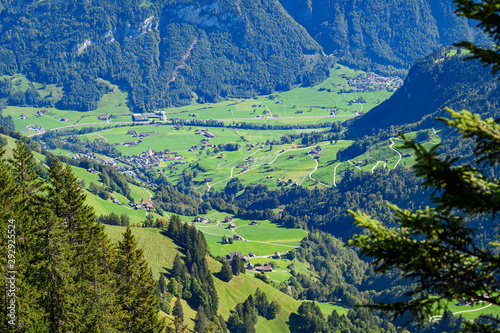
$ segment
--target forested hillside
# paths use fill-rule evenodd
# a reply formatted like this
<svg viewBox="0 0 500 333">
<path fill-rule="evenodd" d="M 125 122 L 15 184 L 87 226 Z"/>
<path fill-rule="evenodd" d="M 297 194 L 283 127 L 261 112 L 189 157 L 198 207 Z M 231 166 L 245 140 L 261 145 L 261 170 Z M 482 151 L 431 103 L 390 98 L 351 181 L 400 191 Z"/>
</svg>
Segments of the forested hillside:
<svg viewBox="0 0 500 333">
<path fill-rule="evenodd" d="M 451 55 L 456 51 L 445 48 L 440 48 L 428 56 L 418 60 L 410 70 L 402 88 L 395 92 L 393 96 L 385 102 L 376 107 L 364 116 L 353 121 L 349 128 L 350 135 L 354 137 L 365 135 L 370 135 L 381 130 L 387 130 L 391 127 L 414 124 L 426 119 L 426 123 L 417 125 L 430 127 L 434 124 L 441 127 L 442 123 L 433 121 L 436 116 L 446 116 L 445 106 L 456 110 L 465 109 L 489 117 L 498 118 L 499 114 L 498 110 L 500 93 L 498 82 L 495 77 L 490 74 L 490 69 L 485 67 L 477 60 L 463 61 L 464 55 Z"/>
<path fill-rule="evenodd" d="M 61 1 L 9 0 L 0 5 L 0 74 L 9 75 L 20 72 L 37 82 L 58 84 L 64 87 L 64 94 L 61 100 L 55 100 L 48 96 L 46 102 L 54 104 L 59 108 L 84 111 L 93 109 L 106 88 L 95 80 L 102 77 L 129 90 L 130 107 L 139 112 L 154 110 L 166 106 L 187 104 L 193 99 L 202 102 L 212 102 L 228 96 L 252 96 L 257 93 L 269 93 L 275 90 L 288 89 L 299 83 L 312 83 L 324 80 L 328 72 L 329 58 L 322 53 L 322 48 L 283 9 L 277 0 L 231 2 L 233 1 L 146 1 L 138 0 L 118 1 L 110 0 L 83 2 L 75 0 Z M 29 101 L 19 101 L 18 105 L 29 105 Z"/>
<path fill-rule="evenodd" d="M 289 89 L 298 84 L 308 85 L 320 82 L 326 78 L 329 66 L 335 58 L 354 67 L 403 75 L 414 61 L 440 45 L 446 45 L 463 40 L 484 41 L 484 37 L 468 24 L 467 20 L 454 16 L 452 2 L 440 0 L 406 0 L 404 4 L 374 1 L 352 2 L 265 0 L 223 1 L 131 0 L 120 2 L 112 0 L 82 2 L 75 0 L 64 1 L 6 0 L 0 6 L 0 75 L 25 74 L 32 81 L 63 87 L 63 96 L 39 96 L 34 88 L 28 96 L 10 96 L 7 89 L 1 89 L 0 98 L 6 98 L 10 105 L 45 107 L 55 105 L 61 109 L 85 111 L 95 109 L 99 100 L 110 89 L 98 77 L 118 85 L 129 93 L 129 106 L 136 112 L 150 111 L 169 106 L 184 105 L 194 101 L 213 102 L 229 97 L 247 97 Z"/>
<path fill-rule="evenodd" d="M 379 0 L 357 1 L 342 0 L 338 1 L 312 0 L 279 0 L 296 21 L 304 26 L 312 37 L 322 46 L 327 54 L 332 54 L 344 62 L 360 68 L 389 72 L 400 72 L 407 69 L 419 58 L 428 54 L 441 45 L 448 45 L 465 40 L 484 42 L 484 36 L 472 24 L 462 17 L 458 17 L 454 14 L 455 6 L 452 1 L 430 0 L 378 1 Z"/>
</svg>

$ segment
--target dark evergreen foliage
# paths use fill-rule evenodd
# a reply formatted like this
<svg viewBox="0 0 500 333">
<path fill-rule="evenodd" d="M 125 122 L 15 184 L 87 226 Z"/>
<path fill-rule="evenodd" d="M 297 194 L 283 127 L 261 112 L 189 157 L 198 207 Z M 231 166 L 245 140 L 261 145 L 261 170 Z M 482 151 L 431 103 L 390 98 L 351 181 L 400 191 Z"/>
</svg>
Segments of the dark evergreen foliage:
<svg viewBox="0 0 500 333">
<path fill-rule="evenodd" d="M 277 1 L 245 1 L 237 4 L 227 1 L 210 3 L 195 1 L 153 1 L 144 6 L 141 0 L 114 1 L 110 0 L 88 3 L 72 0 L 61 2 L 40 3 L 29 0 L 15 1 L 8 0 L 0 8 L 3 23 L 0 36 L 0 74 L 24 73 L 32 80 L 47 83 L 56 83 L 63 86 L 64 97 L 56 103 L 58 107 L 83 111 L 94 109 L 103 93 L 110 89 L 97 78 L 103 78 L 120 85 L 129 92 L 129 101 L 134 111 L 139 112 L 189 103 L 196 92 L 199 102 L 213 102 L 223 98 L 234 96 L 250 97 L 255 94 L 288 89 L 300 83 L 313 84 L 321 81 L 327 76 L 331 59 L 323 55 L 320 46 L 285 12 Z M 55 103 L 52 99 L 40 99 L 34 93 L 8 95 L 3 88 L 1 96 L 9 97 L 10 103 L 20 105 L 47 103 Z"/>
<path fill-rule="evenodd" d="M 123 330 L 125 325 L 129 325 L 126 298 L 134 294 L 128 289 L 125 293 L 122 282 L 127 279 L 123 272 L 124 266 L 117 270 L 113 260 L 128 260 L 129 266 L 142 267 L 149 278 L 149 271 L 144 261 L 134 257 L 126 257 L 123 252 L 116 258 L 101 225 L 95 222 L 93 210 L 84 203 L 85 198 L 69 166 L 64 167 L 56 158 L 51 162 L 46 181 L 41 180 L 37 172 L 38 167 L 26 144 L 21 139 L 11 161 L 7 163 L 0 158 L 1 207 L 0 214 L 4 219 L 0 227 L 4 232 L 1 237 L 6 239 L 8 224 L 15 224 L 15 232 L 8 237 L 15 242 L 15 253 L 10 270 L 16 270 L 16 317 L 13 324 L 8 322 L 6 283 L 2 285 L 2 295 L 0 328 L 2 332 L 18 331 L 55 332 L 65 331 L 84 332 L 117 332 Z M 151 332 L 163 330 L 154 304 L 149 308 L 145 305 L 136 307 L 135 322 L 142 322 L 140 326 Z M 135 289 L 153 297 L 154 283 L 141 285 Z M 0 251 L 5 254 L 0 260 L 6 266 L 8 244 L 5 240 L 2 244 Z M 135 294 L 134 298 L 147 305 L 147 300 Z M 3 278 L 9 277 L 9 271 L 3 270 Z M 133 283 L 127 288 L 134 288 Z"/>
<path fill-rule="evenodd" d="M 305 27 L 310 35 L 323 47 L 326 53 L 335 55 L 341 61 L 356 67 L 388 73 L 401 73 L 408 68 L 419 58 L 428 54 L 441 45 L 449 45 L 464 40 L 486 42 L 485 38 L 474 24 L 454 14 L 455 6 L 451 1 L 431 0 L 378 1 L 374 0 L 358 1 L 341 0 L 337 1 L 313 0 L 279 0 L 296 21 Z"/>
</svg>

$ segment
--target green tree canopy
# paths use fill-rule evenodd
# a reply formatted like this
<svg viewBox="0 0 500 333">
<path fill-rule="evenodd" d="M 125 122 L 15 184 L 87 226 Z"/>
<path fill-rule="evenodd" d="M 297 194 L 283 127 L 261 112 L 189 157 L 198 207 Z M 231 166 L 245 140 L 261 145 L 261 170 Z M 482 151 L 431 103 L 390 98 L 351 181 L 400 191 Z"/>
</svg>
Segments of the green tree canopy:
<svg viewBox="0 0 500 333">
<path fill-rule="evenodd" d="M 474 164 L 462 165 L 459 158 L 448 156 L 441 158 L 439 154 L 439 144 L 427 150 L 423 145 L 408 140 L 402 135 L 405 142 L 402 147 L 415 151 L 416 161 L 413 167 L 416 175 L 423 179 L 422 186 L 433 191 L 431 197 L 434 207 L 413 211 L 389 205 L 401 227 L 392 230 L 361 211 L 351 212 L 358 226 L 365 228 L 366 233 L 354 236 L 348 243 L 360 248 L 361 254 L 374 258 L 372 264 L 377 272 L 385 273 L 394 268 L 399 269 L 405 277 L 416 283 L 414 289 L 406 294 L 410 300 L 389 304 L 379 304 L 372 306 L 392 313 L 396 316 L 402 316 L 410 310 L 421 321 L 436 313 L 436 309 L 446 309 L 450 301 L 464 298 L 500 305 L 499 285 L 500 258 L 497 242 L 483 248 L 474 242 L 477 231 L 467 225 L 468 218 L 480 216 L 494 219 L 500 211 L 500 182 L 494 171 L 500 161 L 500 125 L 492 118 L 484 119 L 465 110 L 458 112 L 449 110 L 452 119 L 440 119 L 461 133 L 464 139 L 473 139 L 476 145 Z M 500 42 L 500 23 L 499 17 L 500 0 L 475 1 L 469 0 L 456 0 L 457 14 L 481 21 L 479 25 L 496 42 Z M 492 64 L 492 73 L 500 70 L 499 48 L 495 44 L 491 49 L 482 48 L 467 42 L 460 43 L 472 52 L 472 58 L 478 58 L 486 65 Z M 479 332 L 500 332 L 497 326 L 500 321 L 484 315 L 490 320 L 479 323 L 469 322 L 465 324 L 465 330 Z"/>
</svg>

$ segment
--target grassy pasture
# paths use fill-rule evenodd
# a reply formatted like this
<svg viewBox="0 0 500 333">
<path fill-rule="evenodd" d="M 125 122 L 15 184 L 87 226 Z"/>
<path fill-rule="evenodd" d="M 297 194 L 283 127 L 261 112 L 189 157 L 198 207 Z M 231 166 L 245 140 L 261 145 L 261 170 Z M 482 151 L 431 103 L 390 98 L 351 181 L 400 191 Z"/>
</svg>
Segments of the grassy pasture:
<svg viewBox="0 0 500 333">
<path fill-rule="evenodd" d="M 300 303 L 292 298 L 280 292 L 271 286 L 266 284 L 259 280 L 248 275 L 235 276 L 228 284 L 216 278 L 213 278 L 219 299 L 219 313 L 223 315 L 226 320 L 229 316 L 230 310 L 234 308 L 236 304 L 244 301 L 250 294 L 254 294 L 256 289 L 259 288 L 268 295 L 271 300 L 275 300 L 280 303 L 281 308 L 276 319 L 269 321 L 259 317 L 256 327 L 258 332 L 288 332 L 288 327 L 287 323 L 288 318 L 292 312 L 296 312 Z M 144 255 L 152 270 L 154 280 L 158 279 L 160 274 L 169 272 L 167 271 L 172 268 L 174 258 L 177 253 L 181 254 L 177 245 L 169 238 L 163 235 L 159 229 L 147 228 L 132 228 L 132 232 L 136 238 L 138 247 L 143 249 Z M 114 226 L 105 226 L 106 231 L 112 242 L 120 240 L 126 227 Z M 185 320 L 188 324 L 190 328 L 194 328 L 194 320 L 196 312 L 183 301 L 183 308 L 185 316 Z M 210 268 L 213 273 L 219 273 L 221 264 L 211 258 L 207 258 Z"/>
<path fill-rule="evenodd" d="M 197 119 L 224 119 L 237 121 L 242 119 L 255 118 L 255 122 L 264 122 L 271 124 L 320 123 L 330 121 L 336 121 L 340 119 L 329 117 L 331 108 L 337 107 L 337 115 L 351 117 L 360 111 L 366 112 L 392 95 L 388 91 L 371 92 L 341 93 L 341 89 L 348 89 L 347 80 L 339 75 L 355 76 L 364 72 L 360 71 L 354 71 L 344 66 L 336 65 L 330 70 L 330 77 L 322 83 L 312 87 L 297 87 L 289 91 L 275 93 L 272 95 L 258 96 L 254 99 L 241 100 L 237 99 L 216 103 L 194 104 L 188 106 L 164 109 L 169 118 L 191 119 L 190 114 L 195 114 Z M 368 103 L 351 103 L 349 102 L 362 96 Z M 283 117 L 298 117 L 295 119 L 280 119 Z M 272 119 L 271 115 L 278 115 L 278 119 Z M 303 118 L 308 116 L 312 116 L 320 118 Z M 257 119 L 256 116 L 261 116 L 265 119 Z M 296 112 L 302 110 L 302 115 Z"/>
<path fill-rule="evenodd" d="M 14 121 L 16 131 L 25 130 L 27 125 L 35 124 L 47 129 L 52 129 L 65 126 L 77 124 L 82 124 L 99 123 L 106 124 L 106 121 L 98 121 L 97 115 L 109 114 L 117 118 L 111 118 L 110 122 L 117 121 L 131 121 L 131 112 L 127 105 L 127 93 L 122 91 L 115 85 L 110 84 L 108 81 L 98 80 L 106 83 L 113 89 L 112 92 L 105 94 L 98 103 L 97 109 L 90 111 L 81 112 L 68 110 L 61 110 L 54 108 L 41 108 L 29 107 L 7 106 L 3 111 L 4 116 L 11 115 Z M 42 97 L 52 94 L 58 101 L 62 96 L 62 88 L 54 85 L 48 85 L 44 89 L 42 84 L 33 83 Z M 23 75 L 16 75 L 15 82 L 21 82 L 19 86 L 13 85 L 14 89 L 24 91 L 28 90 L 29 82 Z M 34 116 L 41 109 L 48 110 L 46 114 L 40 117 Z M 21 113 L 26 113 L 27 119 L 21 119 Z M 65 117 L 69 119 L 65 122 L 59 121 Z"/>
<path fill-rule="evenodd" d="M 202 216 L 212 221 L 205 223 L 193 223 L 198 230 L 202 231 L 209 245 L 211 254 L 224 256 L 232 252 L 241 252 L 248 256 L 248 251 L 260 256 L 273 254 L 275 252 L 283 252 L 288 251 L 298 246 L 300 242 L 308 233 L 301 229 L 297 229 L 285 228 L 277 224 L 272 223 L 267 220 L 259 220 L 257 225 L 250 225 L 251 221 L 236 218 L 232 221 L 236 226 L 234 230 L 228 228 L 228 223 L 221 223 L 228 214 L 213 210 Z M 233 244 L 222 244 L 222 236 L 231 237 L 235 234 L 237 234 L 249 241 L 234 241 Z M 191 223 L 193 217 L 180 215 L 181 221 L 187 223 Z"/>
</svg>

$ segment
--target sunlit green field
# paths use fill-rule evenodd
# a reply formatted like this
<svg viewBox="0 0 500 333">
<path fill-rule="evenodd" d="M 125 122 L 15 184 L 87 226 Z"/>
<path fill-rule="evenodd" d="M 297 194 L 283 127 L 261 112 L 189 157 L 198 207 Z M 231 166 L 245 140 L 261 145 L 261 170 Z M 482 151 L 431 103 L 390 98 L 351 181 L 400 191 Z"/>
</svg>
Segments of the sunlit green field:
<svg viewBox="0 0 500 333">
<path fill-rule="evenodd" d="M 227 214 L 213 210 L 202 216 L 212 221 L 205 223 L 192 223 L 193 217 L 180 215 L 181 221 L 194 225 L 198 230 L 202 231 L 209 245 L 212 254 L 224 256 L 232 252 L 241 252 L 248 256 L 248 252 L 252 252 L 257 255 L 264 256 L 272 255 L 275 252 L 285 252 L 299 246 L 300 242 L 308 233 L 301 229 L 285 228 L 279 225 L 266 220 L 259 220 L 257 225 L 250 225 L 251 220 L 246 220 L 235 218 L 233 222 L 237 226 L 233 229 L 228 229 L 228 223 L 222 222 Z M 235 233 L 246 239 L 242 241 L 234 241 L 233 244 L 222 244 L 222 236 L 232 237 Z"/>
</svg>

